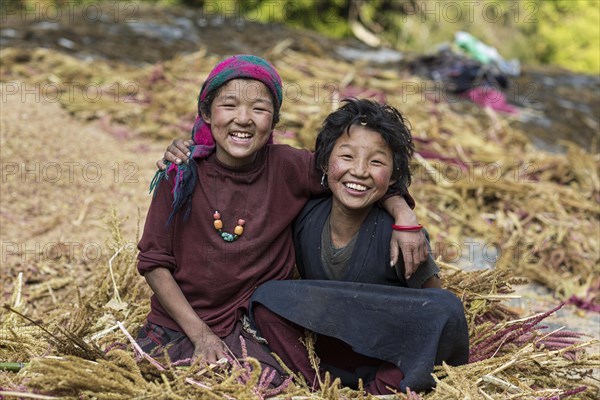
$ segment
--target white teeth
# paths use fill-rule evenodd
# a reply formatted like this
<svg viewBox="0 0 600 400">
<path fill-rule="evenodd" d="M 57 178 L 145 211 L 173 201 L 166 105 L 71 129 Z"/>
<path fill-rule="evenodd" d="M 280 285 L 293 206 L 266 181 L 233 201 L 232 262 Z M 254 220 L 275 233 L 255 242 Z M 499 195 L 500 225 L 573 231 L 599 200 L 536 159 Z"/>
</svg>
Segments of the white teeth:
<svg viewBox="0 0 600 400">
<path fill-rule="evenodd" d="M 346 183 L 345 186 L 351 189 L 359 191 L 363 191 L 367 190 L 367 187 L 365 186 L 354 183 Z"/>
<path fill-rule="evenodd" d="M 232 131 L 231 136 L 242 139 L 247 139 L 252 137 L 253 136 L 249 133 L 243 132 L 233 132 Z"/>
</svg>

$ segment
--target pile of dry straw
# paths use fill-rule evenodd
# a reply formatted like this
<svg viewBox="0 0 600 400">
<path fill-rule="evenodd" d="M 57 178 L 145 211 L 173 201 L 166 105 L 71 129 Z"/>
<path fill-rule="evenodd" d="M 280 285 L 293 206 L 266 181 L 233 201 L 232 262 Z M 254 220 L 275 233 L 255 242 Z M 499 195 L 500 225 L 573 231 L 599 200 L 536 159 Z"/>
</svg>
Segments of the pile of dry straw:
<svg viewBox="0 0 600 400">
<path fill-rule="evenodd" d="M 417 213 L 430 232 L 442 268 L 444 285 L 463 300 L 470 327 L 472 363 L 456 368 L 442 366 L 436 371 L 437 389 L 427 394 L 397 394 L 397 398 L 422 399 L 521 399 L 598 398 L 600 388 L 592 371 L 600 366 L 600 355 L 585 349 L 595 342 L 571 332 L 540 330 L 540 322 L 552 312 L 527 318 L 504 305 L 514 286 L 524 282 L 524 277 L 543 283 L 564 300 L 575 298 L 582 304 L 597 306 L 600 302 L 598 286 L 599 210 L 598 156 L 566 144 L 566 154 L 551 154 L 535 150 L 511 119 L 461 102 L 445 102 L 443 96 L 431 96 L 430 83 L 394 70 L 372 68 L 294 53 L 284 41 L 267 55 L 284 78 L 284 101 L 277 141 L 311 149 L 319 123 L 347 96 L 383 99 L 401 109 L 411 121 L 418 152 L 414 164 L 413 195 L 418 201 Z M 107 223 L 113 233 L 105 246 L 112 255 L 85 267 L 70 259 L 73 274 L 85 274 L 87 285 L 79 286 L 73 276 L 59 276 L 35 285 L 23 281 L 18 265 L 4 265 L 2 282 L 11 296 L 0 318 L 0 362 L 27 362 L 19 372 L 0 371 L 0 395 L 28 398 L 170 398 L 246 398 L 308 396 L 315 398 L 363 398 L 361 393 L 340 387 L 337 381 L 325 380 L 320 392 L 310 394 L 300 378 L 275 392 L 268 387 L 268 374 L 249 367 L 256 364 L 248 359 L 229 372 L 202 367 L 179 368 L 164 360 L 153 360 L 134 351 L 128 334 L 135 335 L 148 311 L 149 290 L 135 269 L 135 249 L 125 244 L 138 238 L 124 238 L 117 215 L 111 215 Z M 218 59 L 200 52 L 144 68 L 94 62 L 93 69 L 80 60 L 42 49 L 26 53 L 17 49 L 4 49 L 0 56 L 3 68 L 0 80 L 42 83 L 46 91 L 59 90 L 69 82 L 90 82 L 104 91 L 98 102 L 89 102 L 90 93 L 76 90 L 71 96 L 59 96 L 63 106 L 80 120 L 101 119 L 110 127 L 124 127 L 150 138 L 185 137 L 194 118 L 195 98 L 202 79 Z M 493 248 L 495 268 L 466 272 L 454 266 L 464 254 L 466 238 L 475 238 L 481 248 Z M 43 267 L 59 269 L 63 259 Z"/>
</svg>

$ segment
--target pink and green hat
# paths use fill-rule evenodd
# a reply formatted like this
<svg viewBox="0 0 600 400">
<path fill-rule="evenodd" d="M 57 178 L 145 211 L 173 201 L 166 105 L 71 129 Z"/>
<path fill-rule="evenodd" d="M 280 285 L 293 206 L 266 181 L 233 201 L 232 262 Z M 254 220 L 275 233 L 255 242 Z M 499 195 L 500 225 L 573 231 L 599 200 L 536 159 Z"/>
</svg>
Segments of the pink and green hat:
<svg viewBox="0 0 600 400">
<path fill-rule="evenodd" d="M 251 55 L 235 55 L 220 62 L 214 67 L 202 85 L 198 99 L 198 116 L 192 130 L 192 138 L 196 145 L 203 146 L 214 146 L 214 142 L 210 128 L 202 119 L 200 105 L 209 95 L 217 90 L 231 80 L 236 79 L 253 79 L 262 82 L 269 90 L 275 103 L 274 106 L 276 113 L 279 111 L 282 101 L 282 82 L 280 76 L 272 65 L 265 60 L 257 56 Z"/>
</svg>

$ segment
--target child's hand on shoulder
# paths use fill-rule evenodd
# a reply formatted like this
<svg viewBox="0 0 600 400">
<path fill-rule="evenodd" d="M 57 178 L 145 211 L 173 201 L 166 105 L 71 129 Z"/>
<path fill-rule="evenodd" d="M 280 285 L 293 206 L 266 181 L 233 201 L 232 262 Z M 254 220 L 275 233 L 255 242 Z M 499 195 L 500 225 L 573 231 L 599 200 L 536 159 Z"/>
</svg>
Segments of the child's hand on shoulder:
<svg viewBox="0 0 600 400">
<path fill-rule="evenodd" d="M 168 146 L 166 151 L 165 151 L 163 159 L 157 161 L 156 164 L 158 169 L 162 170 L 166 170 L 166 162 L 168 161 L 176 164 L 187 163 L 190 155 L 189 147 L 194 144 L 192 140 L 188 140 L 176 139 Z"/>
</svg>

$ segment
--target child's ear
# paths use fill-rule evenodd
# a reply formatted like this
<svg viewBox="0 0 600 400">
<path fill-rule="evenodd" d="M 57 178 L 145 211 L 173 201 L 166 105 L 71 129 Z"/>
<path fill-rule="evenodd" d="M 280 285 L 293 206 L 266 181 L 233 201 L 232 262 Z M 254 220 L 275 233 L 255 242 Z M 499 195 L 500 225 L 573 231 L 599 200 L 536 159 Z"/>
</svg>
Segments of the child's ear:
<svg viewBox="0 0 600 400">
<path fill-rule="evenodd" d="M 210 121 L 211 119 L 209 115 L 206 115 L 202 110 L 201 113 L 202 118 L 206 124 L 210 125 L 211 122 Z"/>
<path fill-rule="evenodd" d="M 390 187 L 394 185 L 396 182 L 397 184 L 397 179 L 390 179 L 389 186 Z"/>
</svg>

